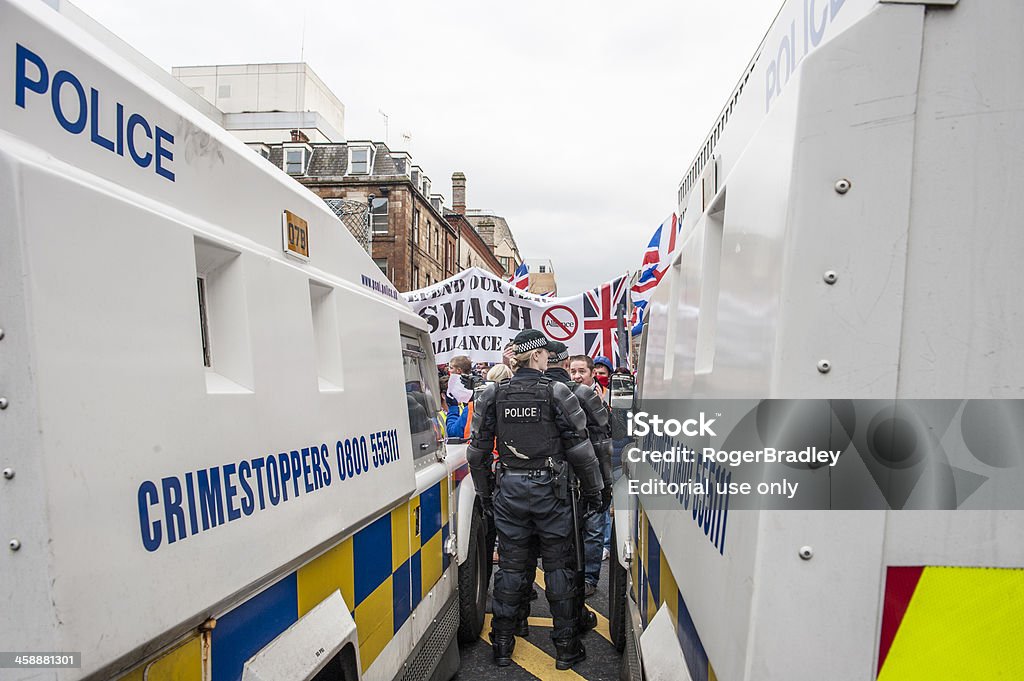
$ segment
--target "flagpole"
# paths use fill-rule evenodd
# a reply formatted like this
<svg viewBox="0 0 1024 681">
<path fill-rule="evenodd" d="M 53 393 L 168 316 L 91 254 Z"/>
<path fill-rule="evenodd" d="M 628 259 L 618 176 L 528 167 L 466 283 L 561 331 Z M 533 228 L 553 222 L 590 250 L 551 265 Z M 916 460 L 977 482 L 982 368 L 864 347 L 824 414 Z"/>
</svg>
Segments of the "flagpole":
<svg viewBox="0 0 1024 681">
<path fill-rule="evenodd" d="M 627 366 L 632 369 L 636 366 L 632 355 L 633 349 L 633 336 L 632 332 L 634 327 L 632 323 L 633 315 L 633 307 L 631 291 L 634 283 L 633 279 L 634 275 L 627 271 L 627 277 L 629 278 L 630 286 L 627 290 L 627 295 L 628 303 L 627 314 L 631 322 L 628 326 L 627 331 L 627 346 L 628 350 L 627 361 Z"/>
<path fill-rule="evenodd" d="M 625 327 L 626 301 L 626 292 L 624 292 L 622 298 L 618 303 L 616 311 L 616 327 L 618 339 L 619 362 L 625 361 L 628 365 L 629 360 L 627 338 Z"/>
</svg>

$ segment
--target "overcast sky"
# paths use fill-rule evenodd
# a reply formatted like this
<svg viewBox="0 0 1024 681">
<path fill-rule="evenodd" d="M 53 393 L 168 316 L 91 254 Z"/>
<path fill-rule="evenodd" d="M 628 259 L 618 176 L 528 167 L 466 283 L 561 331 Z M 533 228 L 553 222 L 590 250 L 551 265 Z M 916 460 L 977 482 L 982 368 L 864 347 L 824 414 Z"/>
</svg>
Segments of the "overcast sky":
<svg viewBox="0 0 1024 681">
<path fill-rule="evenodd" d="M 384 140 L 383 110 L 389 116 L 390 148 L 409 150 L 450 206 L 452 171 L 466 173 L 468 207 L 489 209 L 507 218 L 524 258 L 551 258 L 557 274 L 560 295 L 576 294 L 638 266 L 647 242 L 657 225 L 674 211 L 678 183 L 777 12 L 782 0 L 637 0 L 613 3 L 573 0 L 495 3 L 466 0 L 439 2 L 216 0 L 176 0 L 170 1 L 74 0 L 79 7 L 163 67 L 305 60 L 346 105 L 346 138 Z M 401 133 L 412 134 L 406 145 Z"/>
</svg>

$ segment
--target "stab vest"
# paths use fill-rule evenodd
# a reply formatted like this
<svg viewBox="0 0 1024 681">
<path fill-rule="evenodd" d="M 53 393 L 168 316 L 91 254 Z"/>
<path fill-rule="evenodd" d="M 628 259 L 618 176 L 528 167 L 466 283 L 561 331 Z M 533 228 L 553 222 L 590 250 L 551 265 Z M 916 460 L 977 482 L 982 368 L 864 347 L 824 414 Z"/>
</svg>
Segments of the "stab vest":
<svg viewBox="0 0 1024 681">
<path fill-rule="evenodd" d="M 543 375 L 535 382 L 505 380 L 499 384 L 495 397 L 498 453 L 500 461 L 509 468 L 529 469 L 546 467 L 548 458 L 562 458 L 563 449 L 559 430 L 555 420 L 550 386 L 552 379 Z"/>
</svg>

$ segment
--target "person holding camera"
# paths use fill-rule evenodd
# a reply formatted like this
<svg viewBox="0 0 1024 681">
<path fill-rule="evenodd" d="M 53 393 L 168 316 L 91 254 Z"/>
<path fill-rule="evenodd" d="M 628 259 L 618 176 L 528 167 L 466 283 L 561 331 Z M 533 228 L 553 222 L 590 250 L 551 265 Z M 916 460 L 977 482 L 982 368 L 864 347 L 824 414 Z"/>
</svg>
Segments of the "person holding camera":
<svg viewBox="0 0 1024 681">
<path fill-rule="evenodd" d="M 483 384 L 483 380 L 473 373 L 471 359 L 467 356 L 457 356 L 452 358 L 448 365 L 449 376 L 448 387 L 445 393 L 447 404 L 447 416 L 445 420 L 445 429 L 447 437 L 467 440 L 470 436 L 470 428 L 473 418 L 473 401 L 474 391 Z"/>
</svg>

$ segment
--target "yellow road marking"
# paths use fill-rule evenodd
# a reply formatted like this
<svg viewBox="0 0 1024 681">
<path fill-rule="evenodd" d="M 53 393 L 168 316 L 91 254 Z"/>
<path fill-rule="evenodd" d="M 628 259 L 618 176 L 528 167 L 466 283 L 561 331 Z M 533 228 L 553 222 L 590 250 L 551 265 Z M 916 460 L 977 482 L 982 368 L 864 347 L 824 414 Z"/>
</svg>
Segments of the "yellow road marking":
<svg viewBox="0 0 1024 681">
<path fill-rule="evenodd" d="M 594 630 L 610 643 L 611 643 L 609 624 L 608 620 L 602 614 L 592 610 L 595 614 L 597 618 L 597 624 Z"/>
<path fill-rule="evenodd" d="M 611 643 L 609 623 L 606 617 L 591 608 L 597 617 L 597 625 L 594 630 Z M 535 583 L 543 589 L 547 588 L 546 587 L 543 574 L 539 569 L 535 576 Z M 551 626 L 551 623 L 544 625 L 538 622 L 538 626 Z M 534 618 L 530 618 L 531 623 Z"/>
<path fill-rule="evenodd" d="M 583 677 L 571 669 L 562 671 L 555 668 L 555 660 L 541 649 L 521 638 L 517 638 L 512 657 L 512 661 L 528 672 L 542 681 L 547 681 L 551 679 L 567 679 L 585 681 Z M 489 643 L 488 635 L 490 631 L 491 615 L 486 613 L 483 628 L 481 632 L 481 638 Z"/>
<path fill-rule="evenodd" d="M 594 630 L 596 632 L 611 643 L 608 620 L 604 616 L 597 612 L 592 610 L 596 615 L 598 622 Z M 532 626 L 550 628 L 554 625 L 551 618 L 537 617 L 528 617 L 528 623 Z"/>
</svg>

